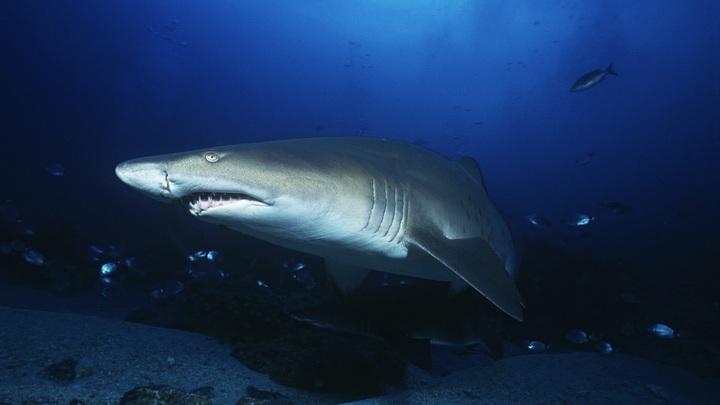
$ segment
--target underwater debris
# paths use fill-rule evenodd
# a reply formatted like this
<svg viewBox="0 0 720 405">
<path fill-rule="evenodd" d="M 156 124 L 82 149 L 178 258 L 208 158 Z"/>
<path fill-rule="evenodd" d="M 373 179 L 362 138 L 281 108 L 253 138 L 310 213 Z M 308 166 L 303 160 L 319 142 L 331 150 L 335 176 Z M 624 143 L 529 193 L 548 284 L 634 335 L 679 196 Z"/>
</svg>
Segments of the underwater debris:
<svg viewBox="0 0 720 405">
<path fill-rule="evenodd" d="M 77 361 L 71 358 L 68 358 L 44 368 L 42 372 L 43 377 L 52 381 L 64 383 L 68 383 L 74 381 L 76 377 L 76 373 Z"/>
<path fill-rule="evenodd" d="M 247 395 L 238 401 L 236 405 L 292 405 L 292 401 L 278 392 L 260 390 L 253 386 L 247 386 L 246 391 Z"/>
<path fill-rule="evenodd" d="M 124 394 L 119 402 L 122 405 L 156 404 L 161 405 L 165 404 L 188 405 L 208 405 L 211 403 L 208 398 L 198 394 L 185 391 L 165 385 L 152 385 L 146 386 L 136 387 Z"/>
</svg>

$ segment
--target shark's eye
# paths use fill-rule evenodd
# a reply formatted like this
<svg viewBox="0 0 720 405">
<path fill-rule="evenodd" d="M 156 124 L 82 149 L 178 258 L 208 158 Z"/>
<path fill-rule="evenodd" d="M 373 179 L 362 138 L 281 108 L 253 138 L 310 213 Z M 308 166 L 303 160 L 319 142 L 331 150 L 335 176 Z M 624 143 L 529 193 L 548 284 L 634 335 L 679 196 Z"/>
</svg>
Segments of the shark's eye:
<svg viewBox="0 0 720 405">
<path fill-rule="evenodd" d="M 208 152 L 205 154 L 205 158 L 208 162 L 213 163 L 218 161 L 219 159 L 219 157 L 217 153 L 213 152 Z"/>
</svg>

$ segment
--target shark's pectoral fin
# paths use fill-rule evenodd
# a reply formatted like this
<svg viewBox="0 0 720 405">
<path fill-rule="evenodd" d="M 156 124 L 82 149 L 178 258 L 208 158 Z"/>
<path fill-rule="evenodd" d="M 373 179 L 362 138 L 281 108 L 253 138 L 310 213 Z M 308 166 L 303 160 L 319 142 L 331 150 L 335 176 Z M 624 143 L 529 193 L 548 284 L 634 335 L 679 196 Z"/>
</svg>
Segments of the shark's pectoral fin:
<svg viewBox="0 0 720 405">
<path fill-rule="evenodd" d="M 361 286 L 371 270 L 366 268 L 357 266 L 343 262 L 328 258 L 325 258 L 325 271 L 337 293 L 341 295 L 349 295 L 357 291 Z"/>
<path fill-rule="evenodd" d="M 504 312 L 516 319 L 522 321 L 523 317 L 522 308 L 522 299 L 511 277 L 507 272 L 500 260 L 486 241 L 482 238 L 458 239 L 448 239 L 438 231 L 429 230 L 413 229 L 411 239 L 415 244 L 451 270 Z"/>
</svg>

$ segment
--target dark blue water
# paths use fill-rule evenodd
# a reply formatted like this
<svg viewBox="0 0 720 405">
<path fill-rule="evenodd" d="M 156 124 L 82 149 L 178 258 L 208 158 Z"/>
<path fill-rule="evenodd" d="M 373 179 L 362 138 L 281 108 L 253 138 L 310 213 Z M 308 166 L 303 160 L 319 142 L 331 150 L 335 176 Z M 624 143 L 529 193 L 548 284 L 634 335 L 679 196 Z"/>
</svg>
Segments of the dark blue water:
<svg viewBox="0 0 720 405">
<path fill-rule="evenodd" d="M 93 295 L 99 290 L 97 270 L 85 261 L 88 246 L 117 245 L 148 261 L 141 277 L 150 277 L 159 265 L 186 268 L 186 255 L 200 249 L 217 249 L 232 257 L 233 246 L 255 247 L 254 241 L 197 221 L 135 193 L 115 178 L 114 165 L 130 158 L 236 143 L 313 136 L 371 136 L 415 142 L 452 158 L 468 155 L 479 161 L 491 197 L 506 215 L 528 274 L 557 277 L 534 284 L 548 287 L 553 297 L 521 284 L 521 292 L 553 315 L 558 309 L 549 302 L 564 294 L 578 301 L 591 294 L 596 301 L 580 308 L 555 334 L 592 326 L 578 325 L 584 319 L 618 319 L 620 294 L 630 292 L 657 311 L 611 324 L 617 331 L 628 321 L 642 331 L 650 323 L 665 322 L 680 302 L 699 297 L 689 312 L 702 327 L 718 319 L 717 250 L 720 246 L 718 204 L 720 195 L 720 7 L 716 1 L 672 2 L 495 2 L 429 1 L 217 1 L 98 2 L 8 1 L 0 2 L 0 199 L 3 204 L 2 244 L 20 240 L 25 245 L 3 257 L 7 281 L 31 284 L 13 272 L 22 264 L 21 249 L 35 248 L 47 261 L 94 268 L 86 280 L 46 281 L 43 288 Z M 571 93 L 570 86 L 583 74 L 612 64 L 617 72 L 586 91 Z M 579 212 L 594 218 L 586 226 L 567 226 L 564 219 Z M 263 255 L 291 262 L 294 254 L 262 245 Z M 529 214 L 541 213 L 553 226 L 540 228 L 526 220 Z M 236 258 L 245 267 L 251 259 L 244 252 Z M 536 331 L 516 338 L 531 340 Z"/>
</svg>

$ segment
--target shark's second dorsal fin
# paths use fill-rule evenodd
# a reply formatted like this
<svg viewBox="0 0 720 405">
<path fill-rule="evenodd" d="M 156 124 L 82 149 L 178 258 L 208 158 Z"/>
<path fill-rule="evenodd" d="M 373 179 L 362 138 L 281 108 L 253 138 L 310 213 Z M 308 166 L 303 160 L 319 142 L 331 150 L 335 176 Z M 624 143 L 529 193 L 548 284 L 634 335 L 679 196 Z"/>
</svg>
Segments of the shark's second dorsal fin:
<svg viewBox="0 0 720 405">
<path fill-rule="evenodd" d="M 456 161 L 470 176 L 481 185 L 487 195 L 487 190 L 485 186 L 481 169 L 479 165 L 475 159 L 471 157 L 466 156 L 462 156 Z"/>
<path fill-rule="evenodd" d="M 522 321 L 523 317 L 522 309 L 523 307 L 522 300 L 511 276 L 505 269 L 501 261 L 483 238 L 449 239 L 443 236 L 439 230 L 414 229 L 410 238 L 415 244 L 451 270 L 504 312 L 516 319 Z"/>
</svg>

